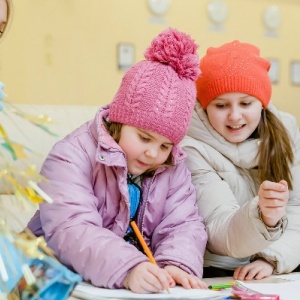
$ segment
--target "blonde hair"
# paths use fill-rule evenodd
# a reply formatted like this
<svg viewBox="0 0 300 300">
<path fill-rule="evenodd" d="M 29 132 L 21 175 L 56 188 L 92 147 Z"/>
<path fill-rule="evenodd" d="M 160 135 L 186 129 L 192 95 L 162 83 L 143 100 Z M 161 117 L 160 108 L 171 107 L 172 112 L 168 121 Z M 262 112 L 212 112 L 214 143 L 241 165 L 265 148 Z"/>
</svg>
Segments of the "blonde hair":
<svg viewBox="0 0 300 300">
<path fill-rule="evenodd" d="M 268 180 L 278 182 L 283 179 L 287 181 L 289 189 L 293 190 L 292 181 L 292 176 L 289 165 L 293 163 L 294 157 L 290 137 L 288 132 L 281 121 L 270 111 L 267 109 L 263 109 L 260 122 L 258 126 L 258 131 L 260 142 L 257 156 L 259 160 L 258 164 L 259 178 L 261 182 Z"/>
<path fill-rule="evenodd" d="M 8 30 L 11 23 L 12 15 L 12 0 L 5 0 L 7 5 L 7 14 L 6 23 L 4 27 L 0 36 L 0 40 L 3 39 L 4 36 Z"/>
<path fill-rule="evenodd" d="M 120 138 L 121 134 L 121 131 L 123 124 L 115 122 L 109 122 L 108 120 L 104 119 L 103 119 L 106 129 L 108 132 L 117 143 L 119 143 Z M 167 166 L 167 167 L 175 165 L 174 164 L 174 162 L 172 152 L 171 152 L 167 159 L 162 166 Z M 145 175 L 147 175 L 152 176 L 154 173 L 156 169 L 150 169 L 146 171 Z"/>
</svg>

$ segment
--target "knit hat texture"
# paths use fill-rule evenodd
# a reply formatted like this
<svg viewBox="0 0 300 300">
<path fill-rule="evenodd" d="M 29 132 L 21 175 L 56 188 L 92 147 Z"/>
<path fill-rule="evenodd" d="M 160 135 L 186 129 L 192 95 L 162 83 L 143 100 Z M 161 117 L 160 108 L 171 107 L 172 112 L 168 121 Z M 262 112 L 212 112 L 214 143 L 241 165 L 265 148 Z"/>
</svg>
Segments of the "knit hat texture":
<svg viewBox="0 0 300 300">
<path fill-rule="evenodd" d="M 248 94 L 253 96 L 260 100 L 266 109 L 271 99 L 271 84 L 268 73 L 270 66 L 270 61 L 260 57 L 260 51 L 256 46 L 246 43 L 242 43 L 236 40 L 235 41 L 225 44 L 217 48 L 212 47 L 208 49 L 206 55 L 201 59 L 200 64 L 201 74 L 196 81 L 197 91 L 197 98 L 205 110 L 207 106 L 213 99 L 225 93 L 238 92 Z"/>
<path fill-rule="evenodd" d="M 169 28 L 160 33 L 152 42 L 145 52 L 145 60 L 138 62 L 127 71 L 123 78 L 120 86 L 110 106 L 109 117 L 110 121 L 130 125 L 157 133 L 167 138 L 175 144 L 178 144 L 184 137 L 188 129 L 194 104 L 196 97 L 196 90 L 195 81 L 200 73 L 199 66 L 199 59 L 196 51 L 198 46 L 190 36 L 175 29 Z"/>
</svg>

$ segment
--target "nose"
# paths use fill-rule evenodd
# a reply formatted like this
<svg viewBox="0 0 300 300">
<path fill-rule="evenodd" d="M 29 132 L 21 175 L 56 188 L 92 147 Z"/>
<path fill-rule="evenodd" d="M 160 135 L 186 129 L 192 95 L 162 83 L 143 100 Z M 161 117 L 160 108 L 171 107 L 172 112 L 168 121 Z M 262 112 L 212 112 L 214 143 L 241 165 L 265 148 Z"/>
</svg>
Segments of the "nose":
<svg viewBox="0 0 300 300">
<path fill-rule="evenodd" d="M 158 155 L 158 151 L 157 147 L 151 146 L 152 147 L 148 147 L 145 152 L 145 155 L 152 158 L 156 158 Z"/>
<path fill-rule="evenodd" d="M 229 115 L 228 116 L 229 120 L 239 120 L 241 117 L 241 112 L 239 107 L 234 106 L 233 108 L 232 106 L 229 112 Z"/>
</svg>

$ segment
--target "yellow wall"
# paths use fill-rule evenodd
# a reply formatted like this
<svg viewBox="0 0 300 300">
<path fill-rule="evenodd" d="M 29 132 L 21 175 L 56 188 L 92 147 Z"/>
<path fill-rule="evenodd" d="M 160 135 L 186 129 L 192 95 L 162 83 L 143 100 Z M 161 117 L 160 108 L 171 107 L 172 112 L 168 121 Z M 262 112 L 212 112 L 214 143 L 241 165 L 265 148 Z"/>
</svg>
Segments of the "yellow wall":
<svg viewBox="0 0 300 300">
<path fill-rule="evenodd" d="M 0 80 L 6 83 L 6 92 L 13 103 L 54 104 L 81 104 L 102 105 L 110 102 L 118 87 L 124 72 L 117 69 L 117 45 L 122 42 L 135 44 L 135 61 L 141 60 L 145 49 L 155 35 L 167 27 L 175 27 L 190 34 L 200 44 L 199 55 L 203 55 L 209 46 L 216 46 L 234 39 L 255 44 L 260 47 L 263 56 L 278 59 L 280 63 L 280 82 L 273 86 L 273 101 L 279 108 L 294 113 L 300 122 L 300 87 L 291 85 L 290 80 L 289 67 L 291 60 L 300 60 L 300 41 L 299 37 L 300 15 L 300 1 L 294 0 L 226 0 L 229 7 L 229 17 L 224 25 L 224 31 L 212 31 L 207 13 L 208 0 L 172 0 L 171 9 L 163 18 L 166 23 L 151 22 L 151 16 L 145 0 L 14 0 L 13 22 L 6 38 L 0 44 Z M 265 31 L 262 21 L 262 14 L 265 8 L 273 3 L 280 7 L 283 19 L 282 25 L 278 31 L 278 38 L 265 37 Z"/>
</svg>

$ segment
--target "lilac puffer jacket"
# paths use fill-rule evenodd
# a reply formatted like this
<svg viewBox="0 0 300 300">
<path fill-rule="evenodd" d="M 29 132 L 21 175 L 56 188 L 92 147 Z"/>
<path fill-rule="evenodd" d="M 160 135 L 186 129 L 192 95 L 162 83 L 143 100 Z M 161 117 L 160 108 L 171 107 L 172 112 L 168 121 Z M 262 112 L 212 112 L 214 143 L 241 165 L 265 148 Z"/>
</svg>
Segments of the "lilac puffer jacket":
<svg viewBox="0 0 300 300">
<path fill-rule="evenodd" d="M 42 184 L 42 188 L 53 198 L 54 204 L 40 204 L 40 209 L 27 226 L 38 235 L 44 234 L 48 244 L 56 253 L 60 260 L 97 286 L 109 288 L 120 288 L 128 271 L 141 262 L 148 261 L 147 257 L 133 246 L 123 240 L 129 221 L 129 199 L 127 183 L 127 170 L 125 154 L 104 128 L 102 118 L 108 115 L 109 105 L 99 110 L 94 120 L 87 122 L 55 145 L 42 166 L 42 173 L 49 181 Z M 137 218 L 137 223 L 158 264 L 163 267 L 170 264 L 175 265 L 190 273 L 202 277 L 203 257 L 207 240 L 207 236 L 204 225 L 195 205 L 195 189 L 191 182 L 191 176 L 184 163 L 186 156 L 180 148 L 174 146 L 173 153 L 176 162 L 174 167 L 166 167 L 158 169 L 153 177 L 145 178 L 142 185 L 143 199 Z"/>
</svg>

